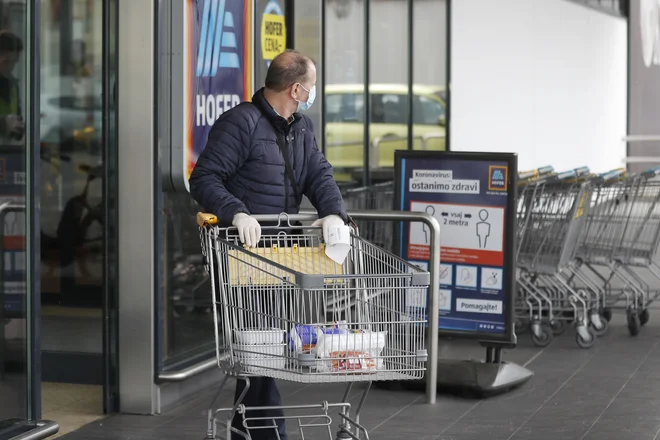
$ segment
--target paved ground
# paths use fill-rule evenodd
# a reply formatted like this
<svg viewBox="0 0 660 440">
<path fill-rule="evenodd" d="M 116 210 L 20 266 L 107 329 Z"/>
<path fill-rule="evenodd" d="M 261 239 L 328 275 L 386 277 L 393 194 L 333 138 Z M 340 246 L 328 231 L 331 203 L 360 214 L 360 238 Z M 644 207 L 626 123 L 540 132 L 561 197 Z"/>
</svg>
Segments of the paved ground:
<svg viewBox="0 0 660 440">
<path fill-rule="evenodd" d="M 545 440 L 609 440 L 651 440 L 659 438 L 660 426 L 660 318 L 654 316 L 637 338 L 629 337 L 623 318 L 615 316 L 610 332 L 591 350 L 577 348 L 573 329 L 569 329 L 548 348 L 541 350 L 532 347 L 528 334 L 520 335 L 518 348 L 506 354 L 505 360 L 527 365 L 535 374 L 530 382 L 511 393 L 483 400 L 441 395 L 434 406 L 424 404 L 424 396 L 421 392 L 374 390 L 370 393 L 361 421 L 369 430 L 371 439 L 384 440 L 520 440 L 524 439 Z M 69 440 L 146 440 L 203 439 L 205 431 L 205 410 L 213 396 L 210 391 L 163 415 L 154 417 L 118 415 L 88 425 L 61 438 Z M 344 387 L 332 386 L 303 386 L 284 383 L 282 387 L 287 404 L 310 403 L 324 399 L 340 400 Z M 482 356 L 481 348 L 445 342 L 442 355 L 449 358 Z M 306 433 L 305 438 L 328 438 L 315 431 Z M 228 392 L 224 400 L 225 405 L 231 396 Z M 357 394 L 351 400 L 357 404 Z"/>
</svg>

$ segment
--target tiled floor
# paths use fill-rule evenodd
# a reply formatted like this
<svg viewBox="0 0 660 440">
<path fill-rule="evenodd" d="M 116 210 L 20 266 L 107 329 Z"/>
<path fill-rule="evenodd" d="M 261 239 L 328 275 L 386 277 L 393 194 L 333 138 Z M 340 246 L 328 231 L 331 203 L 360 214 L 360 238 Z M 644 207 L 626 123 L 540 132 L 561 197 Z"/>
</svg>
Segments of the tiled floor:
<svg viewBox="0 0 660 440">
<path fill-rule="evenodd" d="M 46 420 L 52 420 L 57 422 L 60 428 L 58 434 L 50 438 L 60 437 L 92 422 L 105 418 L 103 414 L 103 399 L 102 386 L 54 383 L 43 382 L 42 387 L 42 418 Z"/>
<path fill-rule="evenodd" d="M 386 440 L 404 439 L 409 440 L 573 440 L 651 440 L 659 438 L 660 426 L 660 319 L 656 316 L 636 339 L 629 336 L 623 320 L 616 316 L 609 334 L 590 350 L 578 349 L 572 328 L 545 350 L 534 349 L 527 334 L 521 335 L 519 347 L 506 355 L 507 360 L 526 365 L 536 374 L 529 383 L 511 393 L 483 400 L 440 395 L 436 405 L 426 405 L 421 392 L 372 390 L 360 421 L 369 429 L 371 439 Z M 146 440 L 203 439 L 205 432 L 205 409 L 213 397 L 210 391 L 163 415 L 154 417 L 121 415 L 90 424 L 62 438 L 68 440 Z M 339 400 L 344 388 L 336 386 L 304 386 L 282 383 L 286 404 L 311 403 L 324 399 Z M 444 342 L 444 357 L 475 357 L 481 355 L 481 349 Z M 322 439 L 316 430 L 305 438 Z M 224 404 L 229 404 L 230 392 L 224 394 Z M 351 400 L 355 405 L 358 399 L 355 394 Z M 290 434 L 292 439 L 300 435 Z"/>
</svg>

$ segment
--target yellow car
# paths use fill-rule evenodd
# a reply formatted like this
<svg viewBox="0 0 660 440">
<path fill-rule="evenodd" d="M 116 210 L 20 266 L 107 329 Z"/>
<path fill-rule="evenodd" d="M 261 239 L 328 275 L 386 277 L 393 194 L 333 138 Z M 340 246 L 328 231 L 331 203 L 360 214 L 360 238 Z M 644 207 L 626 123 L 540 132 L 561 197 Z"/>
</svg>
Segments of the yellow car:
<svg viewBox="0 0 660 440">
<path fill-rule="evenodd" d="M 364 85 L 337 84 L 325 86 L 326 128 L 325 155 L 335 169 L 335 176 L 338 181 L 346 181 L 355 178 L 352 174 L 361 170 L 364 163 Z M 370 137 L 370 168 L 375 171 L 391 171 L 394 165 L 394 151 L 408 149 L 408 113 L 409 107 L 408 88 L 406 84 L 371 84 L 368 89 L 371 96 Z M 437 86 L 413 85 L 413 123 L 414 149 L 445 150 L 445 116 L 446 104 L 444 87 Z"/>
</svg>

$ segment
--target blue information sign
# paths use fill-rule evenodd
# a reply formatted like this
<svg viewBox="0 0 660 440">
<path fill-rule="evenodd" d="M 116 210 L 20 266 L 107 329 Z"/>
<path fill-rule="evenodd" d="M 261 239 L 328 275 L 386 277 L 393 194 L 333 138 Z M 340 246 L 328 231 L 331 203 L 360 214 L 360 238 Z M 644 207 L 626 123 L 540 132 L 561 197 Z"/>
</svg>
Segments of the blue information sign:
<svg viewBox="0 0 660 440">
<path fill-rule="evenodd" d="M 517 156 L 513 154 L 492 154 L 427 151 L 396 151 L 396 196 L 397 210 L 428 213 L 438 220 L 441 230 L 441 254 L 439 306 L 439 328 L 445 333 L 477 338 L 486 341 L 514 341 L 513 328 L 513 295 L 515 284 L 514 240 L 515 236 Z M 401 224 L 397 232 L 398 247 L 401 258 L 427 269 L 430 256 L 430 235 L 427 227 L 420 223 Z"/>
</svg>

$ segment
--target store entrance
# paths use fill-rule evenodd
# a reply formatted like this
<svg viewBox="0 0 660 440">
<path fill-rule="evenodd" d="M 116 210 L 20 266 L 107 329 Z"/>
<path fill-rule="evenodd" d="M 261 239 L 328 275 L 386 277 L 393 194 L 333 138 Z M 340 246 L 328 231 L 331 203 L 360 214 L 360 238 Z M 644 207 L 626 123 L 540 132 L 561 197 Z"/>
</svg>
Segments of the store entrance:
<svg viewBox="0 0 660 440">
<path fill-rule="evenodd" d="M 42 321 L 41 326 L 43 411 L 46 416 L 52 411 L 62 412 L 62 401 L 70 402 L 69 413 L 84 410 L 91 418 L 116 410 L 116 363 L 112 356 L 116 338 L 113 328 L 116 322 L 115 285 L 115 242 L 114 187 L 116 144 L 113 92 L 116 52 L 114 23 L 116 0 L 51 0 L 42 3 L 41 22 L 40 132 L 41 136 L 41 261 Z M 65 429 L 67 415 L 59 414 L 60 426 Z"/>
</svg>

